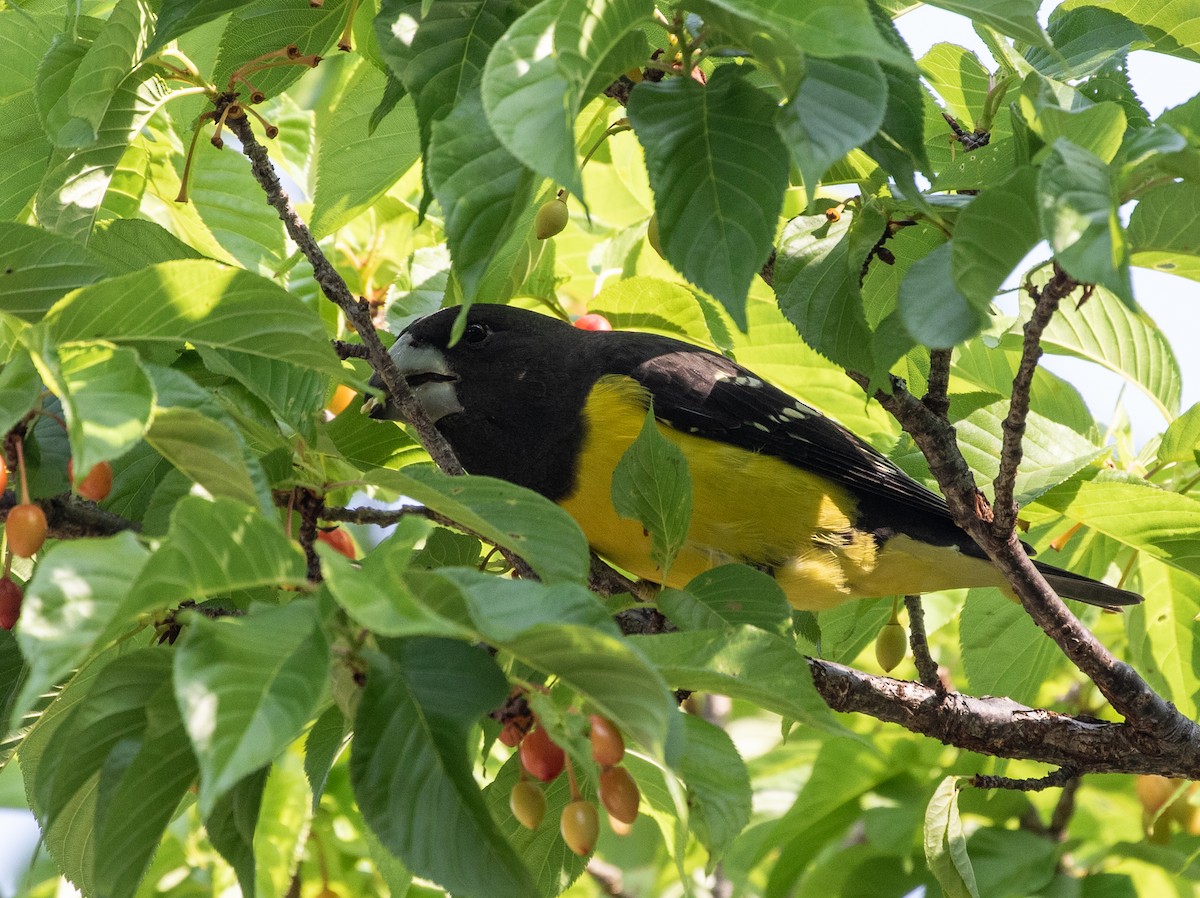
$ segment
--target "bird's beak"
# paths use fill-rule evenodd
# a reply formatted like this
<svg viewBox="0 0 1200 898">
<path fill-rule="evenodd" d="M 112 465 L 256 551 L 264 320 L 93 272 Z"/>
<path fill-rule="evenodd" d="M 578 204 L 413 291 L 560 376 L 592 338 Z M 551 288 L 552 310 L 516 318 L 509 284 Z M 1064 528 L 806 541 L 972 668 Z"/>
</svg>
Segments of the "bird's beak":
<svg viewBox="0 0 1200 898">
<path fill-rule="evenodd" d="M 411 335 L 403 334 L 397 340 L 389 352 L 399 371 L 411 388 L 431 421 L 436 421 L 447 415 L 463 411 L 457 395 L 458 376 L 450 369 L 444 353 L 435 347 L 415 344 Z M 361 412 L 377 419 L 404 420 L 399 410 L 390 398 L 369 397 L 363 401 Z M 385 389 L 377 375 L 370 382 L 372 386 Z"/>
</svg>

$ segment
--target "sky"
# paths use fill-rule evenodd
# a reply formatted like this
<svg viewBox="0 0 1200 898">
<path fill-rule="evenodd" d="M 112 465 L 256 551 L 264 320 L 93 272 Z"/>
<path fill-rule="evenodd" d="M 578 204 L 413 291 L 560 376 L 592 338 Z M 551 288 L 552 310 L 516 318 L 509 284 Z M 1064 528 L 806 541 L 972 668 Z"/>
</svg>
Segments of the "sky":
<svg viewBox="0 0 1200 898">
<path fill-rule="evenodd" d="M 1133 271 L 1134 292 L 1138 301 L 1172 343 L 1182 376 L 1183 394 L 1180 412 L 1200 401 L 1200 354 L 1192 348 L 1191 341 L 1200 331 L 1200 283 L 1164 273 L 1135 267 Z M 1154 403 L 1122 378 L 1093 363 L 1059 356 L 1045 356 L 1042 364 L 1078 387 L 1092 412 L 1100 421 L 1111 421 L 1119 400 L 1132 421 L 1135 442 L 1139 445 L 1164 428 L 1166 422 Z M 1130 80 L 1151 117 L 1192 97 L 1200 83 L 1200 65 L 1149 51 L 1136 51 L 1129 56 Z M 926 5 L 900 17 L 896 24 L 918 60 L 937 42 L 952 42 L 972 49 L 989 71 L 996 67 L 966 18 Z"/>
</svg>

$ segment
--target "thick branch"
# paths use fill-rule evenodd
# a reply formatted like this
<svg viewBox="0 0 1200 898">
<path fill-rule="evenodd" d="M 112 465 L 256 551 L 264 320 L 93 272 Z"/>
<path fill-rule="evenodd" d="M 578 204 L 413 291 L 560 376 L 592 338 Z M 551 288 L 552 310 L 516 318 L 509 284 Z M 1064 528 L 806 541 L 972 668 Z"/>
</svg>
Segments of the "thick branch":
<svg viewBox="0 0 1200 898">
<path fill-rule="evenodd" d="M 448 474 L 463 474 L 464 470 L 445 439 L 429 419 L 378 337 L 371 319 L 369 304 L 354 299 L 342 278 L 329 262 L 306 226 L 296 213 L 281 185 L 265 148 L 258 142 L 247 116 L 227 117 L 227 125 L 241 141 L 244 153 L 251 162 L 252 172 L 264 191 L 268 202 L 277 212 L 291 238 L 305 255 L 313 269 L 314 277 L 326 296 L 338 306 L 355 329 L 367 350 L 370 363 L 380 376 L 405 419 L 411 423 L 423 444 L 439 467 Z"/>
<path fill-rule="evenodd" d="M 1200 778 L 1200 756 L 1195 742 L 1152 740 L 1129 725 L 1057 714 L 1048 710 L 1032 709 L 1006 698 L 980 698 L 934 690 L 920 684 L 871 675 L 835 663 L 808 658 L 816 687 L 830 707 L 837 711 L 863 713 L 963 749 L 994 756 L 1032 760 L 1083 772 L 1155 773 L 1171 777 Z"/>
</svg>

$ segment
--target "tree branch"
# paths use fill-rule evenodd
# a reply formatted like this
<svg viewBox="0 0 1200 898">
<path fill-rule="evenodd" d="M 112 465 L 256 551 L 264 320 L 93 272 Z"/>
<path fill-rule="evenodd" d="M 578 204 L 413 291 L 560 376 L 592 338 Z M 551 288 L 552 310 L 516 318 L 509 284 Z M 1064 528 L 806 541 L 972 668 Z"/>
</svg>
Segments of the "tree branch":
<svg viewBox="0 0 1200 898">
<path fill-rule="evenodd" d="M 325 295 L 340 308 L 359 336 L 366 348 L 371 365 L 380 376 L 404 417 L 415 429 L 420 440 L 438 466 L 448 474 L 461 474 L 465 472 L 447 441 L 431 422 L 380 340 L 371 319 L 369 303 L 355 299 L 342 278 L 327 259 L 304 222 L 299 218 L 281 185 L 265 148 L 258 142 L 247 116 L 230 114 L 226 119 L 227 125 L 239 138 L 244 153 L 250 161 L 253 175 L 264 191 L 268 202 L 277 212 L 289 235 L 309 261 L 315 278 Z M 222 101 L 228 105 L 233 101 L 224 97 Z"/>
<path fill-rule="evenodd" d="M 808 658 L 817 690 L 835 711 L 862 713 L 966 750 L 993 756 L 1031 760 L 1084 772 L 1151 773 L 1193 779 L 1200 777 L 1200 755 L 1195 741 L 1151 742 L 1131 726 L 1084 717 L 1072 717 L 1041 709 L 1032 709 L 1003 697 L 980 698 L 935 690 L 920 684 L 867 674 L 833 662 Z"/>
<path fill-rule="evenodd" d="M 940 691 L 946 691 L 938 674 L 938 666 L 931 656 L 928 645 L 924 623 L 923 608 L 920 595 L 906 595 L 905 606 L 908 613 L 909 631 L 909 640 L 920 682 L 927 687 Z"/>
</svg>

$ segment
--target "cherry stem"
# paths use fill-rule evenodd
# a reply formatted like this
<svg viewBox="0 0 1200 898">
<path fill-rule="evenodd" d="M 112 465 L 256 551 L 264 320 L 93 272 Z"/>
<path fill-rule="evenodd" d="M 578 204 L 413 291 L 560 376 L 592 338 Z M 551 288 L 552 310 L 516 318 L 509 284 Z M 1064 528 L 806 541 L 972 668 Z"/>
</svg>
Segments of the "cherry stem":
<svg viewBox="0 0 1200 898">
<path fill-rule="evenodd" d="M 23 439 L 16 439 L 14 443 L 17 456 L 19 474 L 21 485 L 21 490 L 22 504 L 30 504 L 30 498 L 27 483 L 26 467 L 23 452 Z"/>
</svg>

